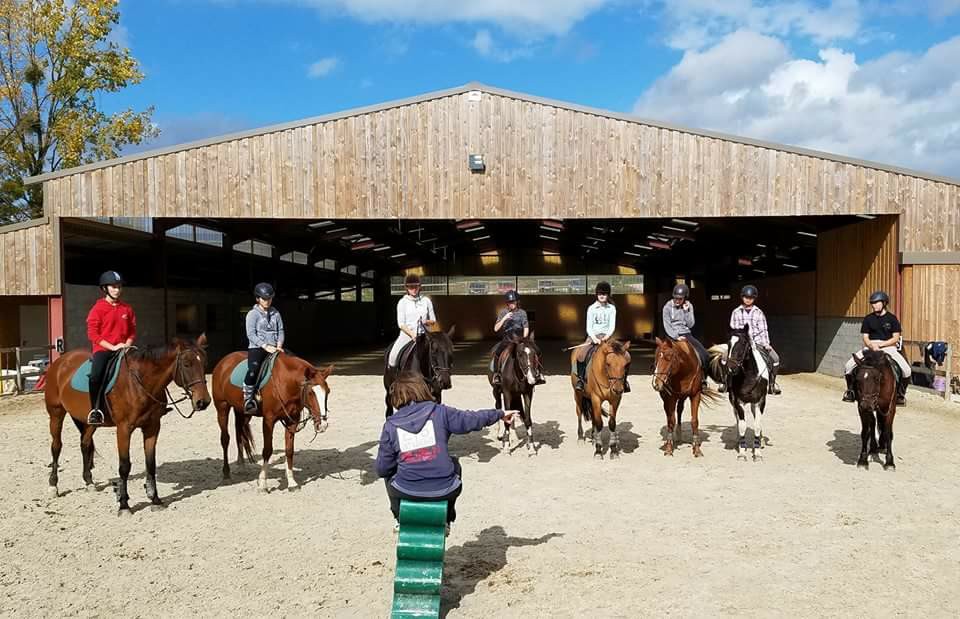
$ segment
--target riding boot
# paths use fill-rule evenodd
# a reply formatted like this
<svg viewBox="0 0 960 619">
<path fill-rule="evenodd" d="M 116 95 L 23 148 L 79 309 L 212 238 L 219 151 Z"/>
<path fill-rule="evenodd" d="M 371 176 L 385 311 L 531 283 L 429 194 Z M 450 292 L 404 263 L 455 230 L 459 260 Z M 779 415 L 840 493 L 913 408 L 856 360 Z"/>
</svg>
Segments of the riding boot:
<svg viewBox="0 0 960 619">
<path fill-rule="evenodd" d="M 89 393 L 91 404 L 91 409 L 88 415 L 87 424 L 96 426 L 103 425 L 105 421 L 104 414 L 101 409 L 100 398 L 100 393 L 103 386 L 97 381 L 91 380 L 89 384 Z"/>
<path fill-rule="evenodd" d="M 847 388 L 843 396 L 842 401 L 847 402 L 852 402 L 856 401 L 855 388 L 855 377 L 850 374 L 845 375 L 846 384 Z"/>
<path fill-rule="evenodd" d="M 546 380 L 543 377 L 541 373 L 537 372 L 536 376 L 535 377 L 535 384 L 537 385 L 541 385 L 546 384 Z"/>
<path fill-rule="evenodd" d="M 782 393 L 779 387 L 776 382 L 777 375 L 777 371 L 772 369 L 770 372 L 768 387 L 768 395 L 779 395 Z"/>
<path fill-rule="evenodd" d="M 584 390 L 585 384 L 586 363 L 578 360 L 576 363 L 577 380 L 575 390 L 580 391 Z"/>
<path fill-rule="evenodd" d="M 627 393 L 631 392 L 631 388 L 628 381 L 628 379 L 625 375 L 624 380 L 624 393 Z"/>
<path fill-rule="evenodd" d="M 242 388 L 243 392 L 244 408 L 244 412 L 249 415 L 257 412 L 257 404 L 254 395 L 254 387 L 244 384 Z"/>
<path fill-rule="evenodd" d="M 906 406 L 906 392 L 908 387 L 910 383 L 910 378 L 908 377 L 906 378 L 901 378 L 898 383 L 897 388 L 897 406 Z"/>
<path fill-rule="evenodd" d="M 718 383 L 717 391 L 720 393 L 724 393 L 727 391 L 727 387 L 725 383 L 720 383 L 719 385 Z"/>
</svg>

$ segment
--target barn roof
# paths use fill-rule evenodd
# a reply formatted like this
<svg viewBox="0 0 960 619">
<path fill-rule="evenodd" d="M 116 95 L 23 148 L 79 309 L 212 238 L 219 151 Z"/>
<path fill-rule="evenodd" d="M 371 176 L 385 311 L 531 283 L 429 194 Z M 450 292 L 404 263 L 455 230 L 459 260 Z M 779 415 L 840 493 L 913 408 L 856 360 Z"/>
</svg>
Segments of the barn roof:
<svg viewBox="0 0 960 619">
<path fill-rule="evenodd" d="M 607 118 L 768 149 L 796 154 L 960 186 L 960 179 L 809 149 L 712 131 L 691 128 L 670 123 L 642 118 L 632 115 L 501 89 L 476 82 L 472 82 L 454 88 L 434 91 L 413 97 L 390 101 L 374 105 L 354 108 L 338 112 L 209 138 L 141 152 L 135 154 L 26 178 L 24 183 L 33 184 L 120 164 L 276 132 L 368 114 L 476 91 L 527 102 Z"/>
</svg>

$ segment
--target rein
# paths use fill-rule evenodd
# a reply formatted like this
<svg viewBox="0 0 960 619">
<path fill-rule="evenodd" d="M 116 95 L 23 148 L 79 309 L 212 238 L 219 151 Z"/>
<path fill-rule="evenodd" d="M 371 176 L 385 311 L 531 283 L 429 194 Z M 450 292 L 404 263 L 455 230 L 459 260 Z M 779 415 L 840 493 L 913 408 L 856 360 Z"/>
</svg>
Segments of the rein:
<svg viewBox="0 0 960 619">
<path fill-rule="evenodd" d="M 663 377 L 661 380 L 661 385 L 660 389 L 665 391 L 668 395 L 672 395 L 672 389 L 669 383 L 669 380 L 674 371 L 674 367 L 677 360 L 676 354 L 673 354 L 665 372 L 657 372 L 657 363 L 655 360 L 653 375 L 654 381 L 659 377 Z"/>
<path fill-rule="evenodd" d="M 604 368 L 600 375 L 607 377 L 607 384 L 605 388 L 609 392 L 613 390 L 614 385 L 618 382 L 622 385 L 625 381 L 626 375 L 618 377 L 611 377 L 606 372 L 605 365 L 604 363 Z M 596 359 L 598 355 L 604 355 L 604 359 L 606 354 L 615 354 L 613 353 L 608 353 L 598 349 L 594 354 L 594 359 Z M 596 361 L 591 360 L 591 369 L 596 377 L 597 373 L 595 367 Z M 601 389 L 604 389 L 604 387 L 601 385 Z M 598 379 L 598 384 L 601 383 Z"/>
<path fill-rule="evenodd" d="M 169 391 L 169 385 L 164 385 L 165 400 L 157 399 L 144 385 L 142 376 L 128 364 L 128 371 L 143 393 L 152 401 L 165 407 L 171 404 L 181 417 L 189 420 L 197 411 L 190 396 L 189 389 L 193 386 L 205 382 L 205 377 L 191 382 L 185 385 L 180 384 L 184 381 L 182 376 L 183 370 L 181 356 L 185 351 L 178 349 L 175 364 L 173 382 L 183 389 L 184 396 L 175 401 Z M 189 399 L 191 403 L 191 411 L 189 415 L 184 415 L 177 404 Z M 128 351 L 137 347 L 129 347 L 122 350 L 120 359 L 117 363 L 122 363 Z"/>
<path fill-rule="evenodd" d="M 305 428 L 307 424 L 313 417 L 313 410 L 310 411 L 310 415 L 302 419 L 294 419 L 290 410 L 290 406 L 280 392 L 277 381 L 270 381 L 274 389 L 276 397 L 281 405 L 281 411 L 284 418 L 280 422 L 286 427 L 294 426 L 294 433 L 298 433 Z M 312 389 L 312 385 L 309 381 L 305 380 L 300 385 L 300 391 L 298 400 L 292 402 L 293 407 L 292 411 L 299 412 L 304 408 L 310 408 L 308 403 L 309 399 L 308 390 Z M 321 424 L 327 421 L 329 412 L 328 406 L 324 406 L 322 411 L 319 415 Z M 319 432 L 315 430 L 314 438 L 311 441 L 315 439 Z M 297 404 L 300 405 L 298 410 Z"/>
</svg>

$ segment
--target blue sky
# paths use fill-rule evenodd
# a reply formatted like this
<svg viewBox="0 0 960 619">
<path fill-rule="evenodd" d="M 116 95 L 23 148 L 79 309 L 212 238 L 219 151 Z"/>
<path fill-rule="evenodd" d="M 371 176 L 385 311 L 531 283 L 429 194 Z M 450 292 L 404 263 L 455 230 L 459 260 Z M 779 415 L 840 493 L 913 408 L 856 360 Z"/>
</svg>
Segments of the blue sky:
<svg viewBox="0 0 960 619">
<path fill-rule="evenodd" d="M 960 0 L 927 0 L 876 2 L 853 0 L 678 0 L 671 2 L 643 0 L 339 0 L 121 0 L 121 25 L 114 37 L 131 48 L 147 76 L 142 84 L 103 99 L 108 110 L 155 106 L 155 119 L 162 132 L 154 147 L 376 103 L 476 81 L 513 90 L 694 126 L 805 146 L 960 177 Z"/>
</svg>

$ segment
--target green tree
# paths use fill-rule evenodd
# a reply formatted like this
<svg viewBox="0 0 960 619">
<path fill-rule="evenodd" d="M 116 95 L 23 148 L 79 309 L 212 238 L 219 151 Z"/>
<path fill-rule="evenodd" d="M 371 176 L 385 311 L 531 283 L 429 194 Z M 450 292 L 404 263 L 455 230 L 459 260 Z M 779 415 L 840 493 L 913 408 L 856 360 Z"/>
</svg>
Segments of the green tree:
<svg viewBox="0 0 960 619">
<path fill-rule="evenodd" d="M 40 185 L 23 186 L 23 178 L 117 156 L 123 145 L 137 144 L 158 133 L 151 122 L 152 108 L 142 111 L 127 110 L 111 114 L 103 113 L 98 103 L 98 95 L 118 91 L 143 79 L 138 63 L 128 50 L 109 38 L 119 21 L 118 0 L 0 0 L 0 224 L 42 216 L 42 189 Z"/>
</svg>

